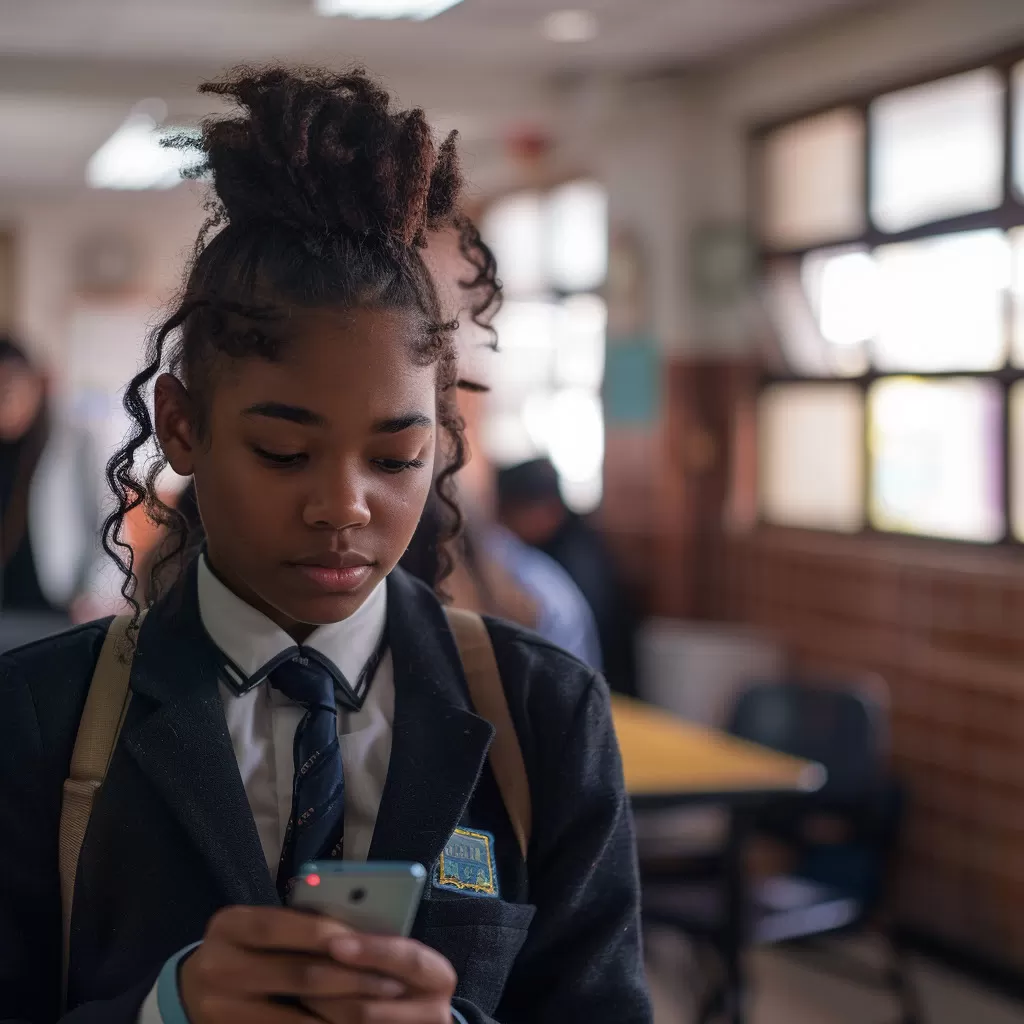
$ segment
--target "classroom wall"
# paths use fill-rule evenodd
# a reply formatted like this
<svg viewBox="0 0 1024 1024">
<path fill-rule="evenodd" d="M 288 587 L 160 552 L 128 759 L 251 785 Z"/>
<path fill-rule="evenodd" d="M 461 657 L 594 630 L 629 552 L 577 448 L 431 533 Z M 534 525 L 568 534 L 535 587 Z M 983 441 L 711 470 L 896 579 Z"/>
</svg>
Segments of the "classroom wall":
<svg viewBox="0 0 1024 1024">
<path fill-rule="evenodd" d="M 167 191 L 117 192 L 79 190 L 32 197 L 0 197 L 0 221 L 13 236 L 16 287 L 13 319 L 16 330 L 48 366 L 59 382 L 69 355 L 71 317 L 81 304 L 148 308 L 156 312 L 171 298 L 181 283 L 181 271 L 204 217 L 198 197 L 191 185 Z M 81 248 L 98 236 L 123 238 L 136 254 L 137 270 L 132 285 L 118 294 L 103 298 L 83 295 L 77 279 Z"/>
</svg>

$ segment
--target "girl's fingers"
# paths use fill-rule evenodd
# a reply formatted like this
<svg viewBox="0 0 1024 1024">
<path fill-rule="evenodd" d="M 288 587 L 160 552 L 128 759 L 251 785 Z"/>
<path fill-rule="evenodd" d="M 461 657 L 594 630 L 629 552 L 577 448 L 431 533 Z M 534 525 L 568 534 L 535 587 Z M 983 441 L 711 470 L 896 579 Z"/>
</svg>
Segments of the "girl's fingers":
<svg viewBox="0 0 1024 1024">
<path fill-rule="evenodd" d="M 233 997 L 210 996 L 203 999 L 200 1007 L 190 1008 L 190 1012 L 200 1024 L 236 1024 L 243 1021 L 247 1024 L 322 1024 L 321 1020 L 306 1009 L 276 1005 L 263 1001 L 240 1000 Z"/>
<path fill-rule="evenodd" d="M 348 935 L 350 931 L 338 922 L 326 917 L 279 907 L 268 908 L 237 906 L 220 911 L 207 926 L 206 939 L 251 950 L 302 952 L 327 954 L 330 940 Z"/>
<path fill-rule="evenodd" d="M 317 1015 L 317 1019 L 332 1024 L 408 1024 L 451 1024 L 452 1016 L 450 1004 L 445 1000 L 435 998 L 431 1000 L 364 1002 L 345 1000 L 307 1000 L 307 1007 Z"/>
<path fill-rule="evenodd" d="M 235 997 L 278 995 L 363 998 L 370 999 L 395 999 L 407 994 L 406 986 L 394 979 L 343 966 L 325 956 L 251 951 L 220 943 L 208 942 L 197 978 L 207 991 L 231 993 Z"/>
<path fill-rule="evenodd" d="M 329 954 L 346 967 L 370 971 L 399 980 L 415 992 L 427 993 L 452 994 L 457 983 L 457 976 L 451 965 L 443 956 L 427 946 L 410 939 L 351 933 L 329 940 Z"/>
</svg>

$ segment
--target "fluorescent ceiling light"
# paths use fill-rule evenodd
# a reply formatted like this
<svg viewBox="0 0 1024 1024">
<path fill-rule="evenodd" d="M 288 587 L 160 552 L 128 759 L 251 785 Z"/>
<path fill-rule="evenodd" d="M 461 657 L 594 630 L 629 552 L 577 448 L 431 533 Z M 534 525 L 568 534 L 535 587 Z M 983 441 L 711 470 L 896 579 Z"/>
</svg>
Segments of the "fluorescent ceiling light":
<svg viewBox="0 0 1024 1024">
<path fill-rule="evenodd" d="M 391 20 L 398 19 L 427 20 L 457 5 L 462 0 L 314 0 L 317 13 L 326 16 L 346 16 L 351 18 Z"/>
<path fill-rule="evenodd" d="M 571 43 L 586 42 L 594 39 L 598 33 L 597 18 L 589 11 L 572 9 L 553 12 L 543 20 L 541 28 L 543 35 L 550 41 L 562 43 Z"/>
<path fill-rule="evenodd" d="M 136 106 L 118 129 L 91 157 L 86 168 L 86 179 L 89 187 L 126 190 L 169 189 L 181 182 L 184 171 L 197 162 L 199 156 L 177 149 L 170 149 L 161 145 L 161 138 L 170 133 L 157 125 L 167 112 L 161 101 L 145 101 Z"/>
</svg>

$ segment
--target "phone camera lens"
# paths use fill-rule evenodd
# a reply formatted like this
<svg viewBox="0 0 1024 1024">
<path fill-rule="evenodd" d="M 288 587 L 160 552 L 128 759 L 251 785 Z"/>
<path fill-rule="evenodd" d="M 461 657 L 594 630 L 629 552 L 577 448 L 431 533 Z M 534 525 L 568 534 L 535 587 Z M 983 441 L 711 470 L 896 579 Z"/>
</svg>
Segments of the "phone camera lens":
<svg viewBox="0 0 1024 1024">
<path fill-rule="evenodd" d="M 360 903 L 365 900 L 367 894 L 365 889 L 359 888 L 351 890 L 349 898 L 351 903 L 356 904 Z"/>
</svg>

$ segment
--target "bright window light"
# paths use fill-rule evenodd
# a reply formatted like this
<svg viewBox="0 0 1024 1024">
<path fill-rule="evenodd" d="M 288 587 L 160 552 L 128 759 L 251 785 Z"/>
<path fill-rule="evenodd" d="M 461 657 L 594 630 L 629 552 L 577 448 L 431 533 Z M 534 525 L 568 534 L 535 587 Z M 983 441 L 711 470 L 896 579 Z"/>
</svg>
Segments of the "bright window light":
<svg viewBox="0 0 1024 1024">
<path fill-rule="evenodd" d="M 198 156 L 181 150 L 167 148 L 161 145 L 161 138 L 168 133 L 157 126 L 161 111 L 167 109 L 158 101 L 146 101 L 135 107 L 119 128 L 91 157 L 86 168 L 86 183 L 93 188 L 129 190 L 162 189 L 172 188 L 181 182 L 185 171 L 197 161 Z"/>
<path fill-rule="evenodd" d="M 555 393 L 550 402 L 548 447 L 552 461 L 565 481 L 587 481 L 600 472 L 604 455 L 604 430 L 602 410 L 597 396 L 590 392 L 581 390 L 564 390 Z"/>
<path fill-rule="evenodd" d="M 462 0 L 315 0 L 315 10 L 322 16 L 344 16 L 352 18 L 390 20 L 400 19 L 425 20 L 432 18 L 457 5 Z"/>
<path fill-rule="evenodd" d="M 605 280 L 608 258 L 607 193 L 598 182 L 576 181 L 556 189 L 548 199 L 546 234 L 546 255 L 548 275 L 551 285 L 563 291 L 585 291 L 599 287 Z"/>
<path fill-rule="evenodd" d="M 877 226 L 892 233 L 925 222 L 997 207 L 1002 200 L 1003 146 L 1002 110 L 1004 87 L 1002 76 L 993 68 L 985 68 L 883 96 L 871 103 L 870 128 L 873 138 L 872 161 L 872 216 Z"/>
<path fill-rule="evenodd" d="M 1006 359 L 1006 296 L 1011 284 L 1011 255 L 1006 236 L 998 230 L 980 230 L 879 247 L 875 252 L 878 274 L 879 326 L 875 344 L 875 363 L 881 370 L 931 372 L 966 370 L 987 371 L 999 369 Z"/>
<path fill-rule="evenodd" d="M 481 229 L 497 260 L 505 294 L 508 298 L 531 297 L 546 292 L 544 252 L 545 244 L 544 204 L 537 192 L 521 192 L 509 196 L 493 205 L 484 217 Z"/>
<path fill-rule="evenodd" d="M 877 330 L 877 272 L 872 256 L 862 249 L 812 253 L 805 259 L 802 269 L 804 281 L 818 317 L 819 326 L 824 339 L 831 344 L 840 347 L 852 347 L 871 341 Z"/>
<path fill-rule="evenodd" d="M 874 526 L 883 530 L 981 542 L 997 542 L 1004 532 L 1002 505 L 1002 395 L 993 381 L 967 378 L 936 380 L 893 377 L 874 384 L 869 395 L 871 466 L 871 519 Z"/>
</svg>

